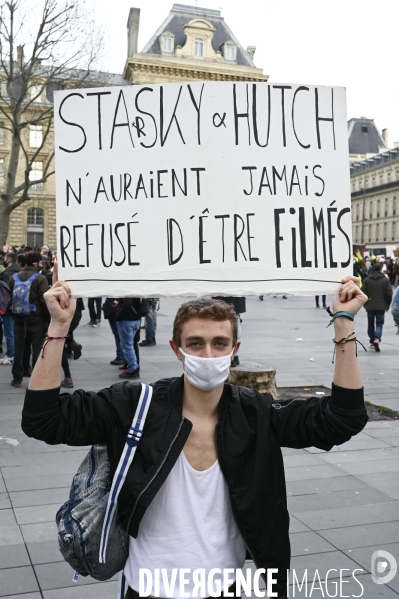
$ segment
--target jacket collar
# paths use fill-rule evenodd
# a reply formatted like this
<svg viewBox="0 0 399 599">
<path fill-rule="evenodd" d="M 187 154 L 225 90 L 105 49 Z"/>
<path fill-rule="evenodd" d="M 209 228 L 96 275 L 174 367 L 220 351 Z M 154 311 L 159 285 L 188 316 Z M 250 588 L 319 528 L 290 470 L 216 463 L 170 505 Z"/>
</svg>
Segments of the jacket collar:
<svg viewBox="0 0 399 599">
<path fill-rule="evenodd" d="M 182 401 L 184 389 L 184 374 L 180 377 L 172 379 L 167 391 L 168 400 L 173 410 L 180 415 L 182 414 Z M 227 406 L 227 400 L 232 394 L 232 385 L 225 383 L 223 392 L 219 402 L 218 412 L 219 418 L 219 422 L 221 421 L 225 414 Z"/>
</svg>

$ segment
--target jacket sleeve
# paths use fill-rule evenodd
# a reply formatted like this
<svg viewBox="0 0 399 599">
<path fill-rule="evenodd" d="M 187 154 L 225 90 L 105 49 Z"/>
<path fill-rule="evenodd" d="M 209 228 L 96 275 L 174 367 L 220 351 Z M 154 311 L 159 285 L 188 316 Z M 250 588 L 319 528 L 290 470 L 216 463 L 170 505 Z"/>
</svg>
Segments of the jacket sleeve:
<svg viewBox="0 0 399 599">
<path fill-rule="evenodd" d="M 346 389 L 333 384 L 331 397 L 312 397 L 305 400 L 297 399 L 273 402 L 270 411 L 271 425 L 282 447 L 298 448 L 315 447 L 328 451 L 335 445 L 339 445 L 347 441 L 353 436 L 359 433 L 365 426 L 368 420 L 367 412 L 364 403 L 364 396 L 363 389 Z"/>
<path fill-rule="evenodd" d="M 392 295 L 393 295 L 392 291 L 392 287 L 390 282 L 389 279 L 386 279 L 386 299 L 388 306 L 387 305 L 387 310 L 388 310 L 392 301 Z"/>
<path fill-rule="evenodd" d="M 22 429 L 26 435 L 53 445 L 62 443 L 74 446 L 81 446 L 105 442 L 112 432 L 112 387 L 95 393 L 78 390 L 71 394 L 61 393 L 59 388 L 42 391 L 27 390 L 22 413 Z"/>
</svg>

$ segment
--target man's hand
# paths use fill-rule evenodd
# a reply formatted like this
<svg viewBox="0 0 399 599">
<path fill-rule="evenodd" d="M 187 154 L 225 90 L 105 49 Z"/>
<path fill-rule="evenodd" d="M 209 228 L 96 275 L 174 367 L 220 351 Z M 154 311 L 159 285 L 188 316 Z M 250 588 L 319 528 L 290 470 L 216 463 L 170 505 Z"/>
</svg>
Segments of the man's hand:
<svg viewBox="0 0 399 599">
<path fill-rule="evenodd" d="M 350 313 L 356 315 L 362 306 L 368 301 L 368 297 L 361 291 L 359 278 L 351 275 L 343 279 L 339 292 L 334 296 L 333 303 L 333 312 L 336 313 L 340 311 L 345 311 Z"/>
<path fill-rule="evenodd" d="M 68 284 L 63 281 L 56 281 L 53 285 L 44 295 L 44 298 L 51 317 L 51 328 L 58 327 L 68 330 L 76 308 L 76 300 L 71 297 L 71 290 Z"/>
</svg>

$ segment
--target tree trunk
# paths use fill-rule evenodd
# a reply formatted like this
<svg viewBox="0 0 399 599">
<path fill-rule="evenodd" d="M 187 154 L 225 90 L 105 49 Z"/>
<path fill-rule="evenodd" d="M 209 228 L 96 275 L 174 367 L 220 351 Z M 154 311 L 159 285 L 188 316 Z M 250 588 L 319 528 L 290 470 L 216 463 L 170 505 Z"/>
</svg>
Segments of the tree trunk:
<svg viewBox="0 0 399 599">
<path fill-rule="evenodd" d="M 10 205 L 4 201 L 0 200 L 0 250 L 7 242 L 9 227 L 10 215 L 12 211 Z"/>
</svg>

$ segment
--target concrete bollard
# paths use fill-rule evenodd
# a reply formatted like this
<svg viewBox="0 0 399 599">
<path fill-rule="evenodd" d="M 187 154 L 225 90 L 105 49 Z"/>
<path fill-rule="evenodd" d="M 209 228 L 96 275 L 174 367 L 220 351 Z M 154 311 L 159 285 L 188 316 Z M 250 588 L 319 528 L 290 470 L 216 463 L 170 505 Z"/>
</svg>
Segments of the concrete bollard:
<svg viewBox="0 0 399 599">
<path fill-rule="evenodd" d="M 227 382 L 239 386 L 243 386 L 255 389 L 262 393 L 268 393 L 272 395 L 274 399 L 278 399 L 278 393 L 276 383 L 276 370 L 265 366 L 255 362 L 244 361 L 239 364 L 241 365 L 231 369 Z"/>
</svg>

